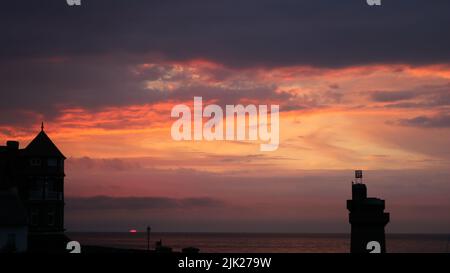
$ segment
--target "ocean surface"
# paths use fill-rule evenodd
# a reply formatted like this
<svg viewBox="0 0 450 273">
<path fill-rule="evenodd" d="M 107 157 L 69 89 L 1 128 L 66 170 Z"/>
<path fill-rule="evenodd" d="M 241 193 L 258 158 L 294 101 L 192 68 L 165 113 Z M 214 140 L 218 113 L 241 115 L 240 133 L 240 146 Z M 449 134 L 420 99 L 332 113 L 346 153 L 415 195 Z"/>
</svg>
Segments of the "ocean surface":
<svg viewBox="0 0 450 273">
<path fill-rule="evenodd" d="M 344 253 L 349 252 L 350 239 L 348 234 L 271 234 L 249 233 L 151 233 L 150 240 L 152 249 L 156 241 L 162 239 L 163 245 L 171 247 L 175 251 L 180 251 L 185 247 L 198 247 L 202 253 L 207 253 L 215 252 L 220 253 L 230 253 L 234 252 L 249 253 Z M 450 252 L 450 235 L 406 234 L 387 234 L 386 239 L 387 251 L 394 253 L 435 253 Z M 79 241 L 81 245 L 89 245 L 113 247 L 132 249 L 146 249 L 147 245 L 146 232 L 130 233 L 101 233 L 73 232 L 67 234 L 71 240 Z"/>
</svg>

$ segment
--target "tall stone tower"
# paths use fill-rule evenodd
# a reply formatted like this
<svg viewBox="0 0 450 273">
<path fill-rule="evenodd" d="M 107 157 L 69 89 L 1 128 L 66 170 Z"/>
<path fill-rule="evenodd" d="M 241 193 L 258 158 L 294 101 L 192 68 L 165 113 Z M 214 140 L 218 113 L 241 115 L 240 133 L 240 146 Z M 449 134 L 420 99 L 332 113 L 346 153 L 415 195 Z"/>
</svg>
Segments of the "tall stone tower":
<svg viewBox="0 0 450 273">
<path fill-rule="evenodd" d="M 349 221 L 351 225 L 351 253 L 366 253 L 370 251 L 366 248 L 368 243 L 374 241 L 379 244 L 381 254 L 386 252 L 385 232 L 384 228 L 389 221 L 389 213 L 384 213 L 385 205 L 385 201 L 378 198 L 368 198 L 366 185 L 362 181 L 363 176 L 361 170 L 357 170 L 355 173 L 355 179 L 352 183 L 352 199 L 347 201 L 347 208 L 349 211 Z"/>
</svg>

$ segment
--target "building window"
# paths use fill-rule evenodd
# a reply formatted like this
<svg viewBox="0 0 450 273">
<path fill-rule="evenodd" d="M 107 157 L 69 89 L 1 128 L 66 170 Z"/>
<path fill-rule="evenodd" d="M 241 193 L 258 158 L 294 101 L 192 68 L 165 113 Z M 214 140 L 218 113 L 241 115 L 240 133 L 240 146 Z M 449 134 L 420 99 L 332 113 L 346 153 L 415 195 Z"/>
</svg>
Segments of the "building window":
<svg viewBox="0 0 450 273">
<path fill-rule="evenodd" d="M 57 159 L 55 158 L 49 158 L 47 161 L 47 166 L 50 167 L 57 167 Z"/>
<path fill-rule="evenodd" d="M 37 158 L 32 158 L 30 161 L 30 165 L 33 166 L 41 166 L 41 159 Z"/>
<path fill-rule="evenodd" d="M 48 219 L 47 221 L 49 222 L 47 222 L 49 226 L 54 226 L 55 224 L 55 211 L 53 210 L 49 210 L 48 213 Z"/>
<path fill-rule="evenodd" d="M 43 199 L 44 187 L 44 179 L 40 177 L 36 177 L 32 182 L 31 180 L 30 195 L 30 200 L 41 200 Z"/>
<path fill-rule="evenodd" d="M 47 180 L 45 183 L 45 199 L 48 200 L 58 200 L 58 196 L 57 185 L 56 181 L 52 179 L 47 179 Z"/>
<path fill-rule="evenodd" d="M 8 234 L 7 238 L 6 247 L 8 250 L 15 251 L 16 249 L 16 235 L 15 233 L 11 233 L 9 234 Z"/>
<path fill-rule="evenodd" d="M 38 209 L 32 209 L 30 214 L 31 214 L 30 220 L 30 224 L 33 226 L 37 226 L 38 225 L 38 221 L 39 213 Z"/>
</svg>

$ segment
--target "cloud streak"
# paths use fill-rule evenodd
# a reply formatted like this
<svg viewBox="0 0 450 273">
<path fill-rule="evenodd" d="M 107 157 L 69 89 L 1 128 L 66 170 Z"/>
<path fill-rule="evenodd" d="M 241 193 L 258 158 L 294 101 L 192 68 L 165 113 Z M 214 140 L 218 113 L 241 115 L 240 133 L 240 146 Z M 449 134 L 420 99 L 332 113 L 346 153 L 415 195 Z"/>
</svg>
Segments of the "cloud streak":
<svg viewBox="0 0 450 273">
<path fill-rule="evenodd" d="M 370 94 L 373 101 L 378 102 L 395 102 L 405 100 L 407 100 L 415 97 L 417 95 L 413 92 L 407 91 L 375 91 Z"/>
<path fill-rule="evenodd" d="M 66 198 L 67 208 L 69 210 L 137 210 L 160 209 L 187 209 L 207 207 L 221 207 L 225 204 L 220 200 L 207 197 L 195 197 L 178 199 L 166 197 L 123 197 L 101 196 L 94 196 L 92 197 L 72 197 Z"/>
<path fill-rule="evenodd" d="M 420 127 L 425 128 L 450 128 L 450 115 L 447 113 L 443 113 L 438 115 L 432 116 L 425 116 L 423 115 L 408 119 L 400 119 L 399 124 L 406 126 Z"/>
</svg>

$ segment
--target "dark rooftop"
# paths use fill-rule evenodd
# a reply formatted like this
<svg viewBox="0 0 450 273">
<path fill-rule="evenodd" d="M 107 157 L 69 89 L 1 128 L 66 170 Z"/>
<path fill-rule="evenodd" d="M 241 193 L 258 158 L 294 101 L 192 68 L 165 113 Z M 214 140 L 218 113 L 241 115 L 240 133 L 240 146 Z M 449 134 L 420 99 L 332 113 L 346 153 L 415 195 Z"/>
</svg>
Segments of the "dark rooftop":
<svg viewBox="0 0 450 273">
<path fill-rule="evenodd" d="M 65 158 L 65 157 L 51 140 L 44 131 L 45 130 L 41 130 L 41 131 L 29 144 L 23 151 L 23 154 L 29 156 L 37 156 L 58 157 L 66 159 Z"/>
</svg>

